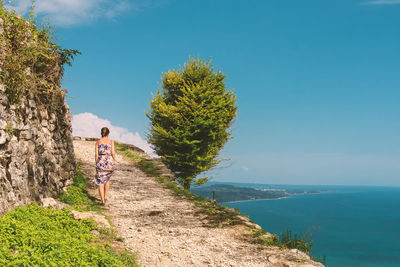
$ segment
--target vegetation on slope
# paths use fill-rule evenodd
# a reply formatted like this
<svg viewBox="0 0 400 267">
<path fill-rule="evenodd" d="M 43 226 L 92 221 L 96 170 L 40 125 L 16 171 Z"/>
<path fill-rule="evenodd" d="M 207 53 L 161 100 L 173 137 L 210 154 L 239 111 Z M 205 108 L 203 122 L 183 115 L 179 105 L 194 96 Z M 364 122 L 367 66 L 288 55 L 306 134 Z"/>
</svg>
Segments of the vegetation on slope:
<svg viewBox="0 0 400 267">
<path fill-rule="evenodd" d="M 65 90 L 61 90 L 61 86 L 60 81 L 64 71 L 64 64 L 70 65 L 73 57 L 81 52 L 70 49 L 64 49 L 56 44 L 54 34 L 51 26 L 47 24 L 37 26 L 33 9 L 27 21 L 13 11 L 4 10 L 0 1 L 0 17 L 3 23 L 0 33 L 0 45 L 1 49 L 0 58 L 0 83 L 4 85 L 8 96 L 11 103 L 18 103 L 23 95 L 30 91 L 37 97 L 36 100 L 45 104 L 54 110 L 62 106 Z"/>
<path fill-rule="evenodd" d="M 60 195 L 59 200 L 67 204 L 71 205 L 72 208 L 79 211 L 87 210 L 96 211 L 101 211 L 101 207 L 100 207 L 99 203 L 95 202 L 95 199 L 88 194 L 87 187 L 87 179 L 82 172 L 80 167 L 80 163 L 78 163 L 75 171 L 75 175 L 73 180 L 73 184 L 69 187 L 66 192 L 64 192 Z"/>
<path fill-rule="evenodd" d="M 35 204 L 23 207 L 19 207 L 5 214 L 0 220 L 0 266 L 125 266 L 124 259 L 114 253 L 109 249 L 110 245 L 102 242 L 95 244 L 99 240 L 91 234 L 91 230 L 98 230 L 93 221 L 87 220 L 83 220 L 79 221 L 75 220 L 67 209 L 60 210 L 56 210 L 49 208 L 43 208 Z"/>
</svg>

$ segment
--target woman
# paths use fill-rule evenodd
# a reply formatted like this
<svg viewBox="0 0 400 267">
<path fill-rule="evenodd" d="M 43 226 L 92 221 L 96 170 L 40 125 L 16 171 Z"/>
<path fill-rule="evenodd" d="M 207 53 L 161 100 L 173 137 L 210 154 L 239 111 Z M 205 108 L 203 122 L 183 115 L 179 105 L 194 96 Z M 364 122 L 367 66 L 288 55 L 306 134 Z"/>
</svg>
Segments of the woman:
<svg viewBox="0 0 400 267">
<path fill-rule="evenodd" d="M 116 160 L 114 146 L 114 141 L 108 138 L 109 134 L 109 130 L 106 126 L 101 129 L 101 138 L 96 143 L 95 149 L 96 153 L 95 159 L 96 165 L 96 172 L 95 181 L 98 186 L 99 184 L 99 192 L 101 199 L 101 204 L 104 205 L 106 201 L 109 187 L 109 181 L 112 174 L 115 168 L 115 164 Z"/>
</svg>

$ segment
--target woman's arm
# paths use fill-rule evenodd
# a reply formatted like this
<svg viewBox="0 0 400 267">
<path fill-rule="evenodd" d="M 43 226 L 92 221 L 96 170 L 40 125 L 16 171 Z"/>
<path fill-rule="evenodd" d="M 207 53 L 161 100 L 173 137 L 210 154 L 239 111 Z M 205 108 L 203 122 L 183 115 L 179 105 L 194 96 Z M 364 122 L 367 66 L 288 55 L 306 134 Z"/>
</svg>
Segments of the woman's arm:
<svg viewBox="0 0 400 267">
<path fill-rule="evenodd" d="M 97 165 L 98 157 L 98 140 L 95 145 L 95 162 Z"/>
<path fill-rule="evenodd" d="M 115 163 L 116 161 L 116 159 L 114 145 L 114 139 L 112 142 L 112 156 L 114 160 Z"/>
</svg>

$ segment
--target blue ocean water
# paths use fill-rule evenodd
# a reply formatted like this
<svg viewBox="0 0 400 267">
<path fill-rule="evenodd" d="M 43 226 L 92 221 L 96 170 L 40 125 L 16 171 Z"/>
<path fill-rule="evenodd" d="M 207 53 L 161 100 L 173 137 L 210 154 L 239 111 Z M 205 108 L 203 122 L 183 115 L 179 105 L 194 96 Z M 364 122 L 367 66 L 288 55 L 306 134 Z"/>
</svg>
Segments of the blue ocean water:
<svg viewBox="0 0 400 267">
<path fill-rule="evenodd" d="M 326 265 L 330 267 L 366 267 L 370 266 L 383 267 L 389 267 L 400 266 L 400 187 L 365 187 L 343 186 L 291 186 L 242 184 L 230 183 L 239 186 L 246 186 L 260 189 L 263 188 L 328 190 L 320 194 L 294 195 L 284 199 L 249 201 L 222 204 L 226 206 L 238 208 L 241 212 L 247 214 L 267 231 L 279 234 L 287 229 L 291 229 L 295 233 L 310 233 L 313 237 L 313 246 L 311 254 L 315 256 L 326 255 Z"/>
</svg>

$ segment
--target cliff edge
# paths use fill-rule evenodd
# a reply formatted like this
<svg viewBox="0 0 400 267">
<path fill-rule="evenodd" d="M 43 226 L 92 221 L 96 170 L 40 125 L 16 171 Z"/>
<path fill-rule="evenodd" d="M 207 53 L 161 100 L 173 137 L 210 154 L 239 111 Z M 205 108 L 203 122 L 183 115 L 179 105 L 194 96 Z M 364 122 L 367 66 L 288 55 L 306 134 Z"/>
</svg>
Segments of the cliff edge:
<svg viewBox="0 0 400 267">
<path fill-rule="evenodd" d="M 123 237 L 126 245 L 133 251 L 138 252 L 140 260 L 142 266 L 304 266 L 323 266 L 322 264 L 312 261 L 308 255 L 295 249 L 290 250 L 271 246 L 267 246 L 250 242 L 253 232 L 246 222 L 230 225 L 216 226 L 211 223 L 208 216 L 196 205 L 184 198 L 178 196 L 153 178 L 148 176 L 137 167 L 134 160 L 125 156 L 117 150 L 117 168 L 111 179 L 110 189 L 105 212 L 114 224 L 119 235 Z M 76 157 L 82 164 L 82 169 L 87 176 L 93 178 L 95 173 L 94 164 L 94 150 L 95 142 L 79 138 L 73 141 Z M 91 192 L 92 196 L 98 197 L 97 188 L 93 183 Z"/>
</svg>

